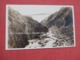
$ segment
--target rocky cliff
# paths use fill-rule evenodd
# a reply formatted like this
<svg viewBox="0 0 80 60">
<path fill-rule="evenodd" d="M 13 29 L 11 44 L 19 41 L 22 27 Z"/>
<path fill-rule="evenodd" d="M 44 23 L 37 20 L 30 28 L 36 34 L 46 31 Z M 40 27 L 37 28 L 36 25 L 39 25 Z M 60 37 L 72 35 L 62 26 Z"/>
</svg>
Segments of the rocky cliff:
<svg viewBox="0 0 80 60">
<path fill-rule="evenodd" d="M 32 17 L 22 15 L 18 12 L 14 10 L 10 7 L 9 6 L 8 13 L 8 37 L 9 35 L 8 40 L 9 47 L 16 48 L 20 48 L 24 47 L 29 44 L 28 40 L 31 39 L 39 37 L 40 33 L 41 35 L 43 31 L 44 33 L 48 31 L 48 29 L 36 21 L 31 18 Z"/>
<path fill-rule="evenodd" d="M 56 27 L 59 29 L 60 33 L 65 35 L 69 37 L 73 37 L 73 18 L 72 14 L 73 16 L 72 12 L 72 8 L 68 7 L 64 7 L 62 8 L 58 11 L 53 14 L 47 18 L 45 19 L 47 20 L 44 20 L 40 23 L 43 25 L 47 27 L 47 28 L 51 28 L 52 31 L 52 29 L 55 30 L 53 27 L 55 26 Z"/>
</svg>

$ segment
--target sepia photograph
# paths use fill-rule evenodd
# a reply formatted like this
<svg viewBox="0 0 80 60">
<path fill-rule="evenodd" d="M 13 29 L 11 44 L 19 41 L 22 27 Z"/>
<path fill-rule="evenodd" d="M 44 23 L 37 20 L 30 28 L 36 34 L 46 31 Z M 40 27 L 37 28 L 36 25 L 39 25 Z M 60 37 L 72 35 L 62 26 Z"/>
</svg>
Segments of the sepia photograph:
<svg viewBox="0 0 80 60">
<path fill-rule="evenodd" d="M 76 43 L 75 45 L 76 41 L 75 43 L 75 26 L 74 22 L 75 24 L 74 19 L 74 6 L 70 5 L 6 5 L 6 42 L 5 47 L 6 45 L 6 50 L 24 49 L 37 49 L 52 48 L 60 48 L 71 47 L 75 47 Z"/>
</svg>

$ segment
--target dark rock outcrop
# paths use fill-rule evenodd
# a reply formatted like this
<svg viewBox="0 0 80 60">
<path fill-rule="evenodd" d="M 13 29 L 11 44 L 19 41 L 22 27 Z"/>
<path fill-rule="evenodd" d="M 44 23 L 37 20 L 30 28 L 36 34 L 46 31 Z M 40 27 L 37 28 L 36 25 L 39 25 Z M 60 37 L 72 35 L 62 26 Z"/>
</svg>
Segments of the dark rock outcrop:
<svg viewBox="0 0 80 60">
<path fill-rule="evenodd" d="M 48 30 L 48 29 L 36 21 L 34 20 L 30 17 L 24 16 L 25 20 L 24 18 L 25 22 L 24 21 L 25 26 L 25 32 L 27 35 L 28 40 L 29 39 L 38 38 L 39 36 L 40 35 L 47 32 Z"/>
<path fill-rule="evenodd" d="M 24 47 L 29 44 L 28 40 L 31 39 L 39 37 L 40 34 L 42 34 L 42 32 L 47 32 L 48 30 L 48 29 L 36 21 L 34 20 L 30 17 L 21 15 L 21 14 L 9 7 L 8 14 L 8 40 L 9 48 L 20 48 Z"/>
</svg>

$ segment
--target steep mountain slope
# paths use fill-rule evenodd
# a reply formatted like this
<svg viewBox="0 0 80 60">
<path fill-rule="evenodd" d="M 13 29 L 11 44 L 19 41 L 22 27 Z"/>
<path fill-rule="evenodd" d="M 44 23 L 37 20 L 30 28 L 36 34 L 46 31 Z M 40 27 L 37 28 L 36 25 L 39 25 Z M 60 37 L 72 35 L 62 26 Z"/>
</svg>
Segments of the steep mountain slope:
<svg viewBox="0 0 80 60">
<path fill-rule="evenodd" d="M 28 40 L 31 39 L 39 37 L 40 33 L 41 35 L 43 31 L 44 33 L 48 31 L 48 29 L 36 21 L 31 18 L 32 17 L 22 15 L 18 12 L 9 7 L 8 14 L 8 40 L 9 48 L 19 48 L 24 47 L 29 44 Z"/>
<path fill-rule="evenodd" d="M 51 30 L 56 30 L 52 27 L 54 26 L 58 28 L 61 34 L 63 34 L 69 37 L 73 37 L 73 18 L 72 14 L 73 16 L 72 12 L 72 8 L 68 7 L 64 7 L 59 10 L 61 11 L 56 12 L 50 16 L 45 20 L 44 20 L 40 23 L 45 26 Z"/>
</svg>

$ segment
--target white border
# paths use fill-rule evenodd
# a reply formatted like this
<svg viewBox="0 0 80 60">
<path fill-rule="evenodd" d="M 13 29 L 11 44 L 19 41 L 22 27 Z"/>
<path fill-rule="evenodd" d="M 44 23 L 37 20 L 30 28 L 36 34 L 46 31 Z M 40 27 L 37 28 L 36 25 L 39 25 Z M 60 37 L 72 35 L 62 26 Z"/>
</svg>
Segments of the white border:
<svg viewBox="0 0 80 60">
<path fill-rule="evenodd" d="M 44 49 L 47 48 L 45 49 L 50 48 L 52 47 L 45 47 L 41 48 L 43 47 L 39 48 L 27 48 L 29 49 L 25 48 L 8 48 L 8 6 L 11 5 L 15 5 L 13 4 L 7 4 L 6 7 L 6 25 L 5 23 L 6 27 L 6 35 L 5 33 L 6 36 L 5 41 L 6 39 L 5 45 L 5 49 L 8 50 L 22 50 L 27 49 L 25 50 L 34 49 Z M 74 46 L 67 46 L 55 47 L 52 48 L 62 48 L 71 47 L 69 48 L 73 47 L 76 47 L 76 40 L 75 36 L 76 38 L 75 33 L 75 22 L 74 18 L 75 20 L 74 15 L 74 6 L 72 5 L 40 5 L 43 6 L 57 6 L 68 7 L 72 7 L 73 15 L 73 26 L 74 38 Z M 38 5 L 32 5 L 35 6 L 40 6 Z"/>
<path fill-rule="evenodd" d="M 6 5 L 6 25 L 5 23 L 6 27 L 6 35 L 5 33 L 6 37 L 6 42 L 5 47 L 6 45 L 6 50 L 8 50 L 8 5 Z"/>
</svg>

